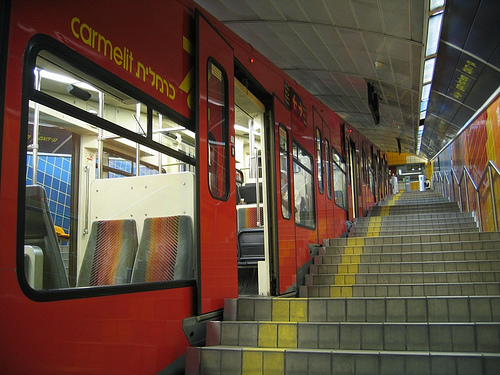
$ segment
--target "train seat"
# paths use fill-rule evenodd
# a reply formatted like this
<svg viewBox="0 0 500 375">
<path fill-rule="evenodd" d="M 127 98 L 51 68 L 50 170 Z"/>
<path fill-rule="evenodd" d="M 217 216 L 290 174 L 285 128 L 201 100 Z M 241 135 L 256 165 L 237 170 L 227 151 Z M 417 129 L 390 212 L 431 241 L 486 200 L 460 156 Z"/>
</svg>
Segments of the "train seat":
<svg viewBox="0 0 500 375">
<path fill-rule="evenodd" d="M 25 218 L 25 232 L 24 236 L 25 254 L 25 264 L 28 265 L 30 259 L 34 259 L 28 250 L 39 250 L 43 253 L 41 258 L 37 257 L 39 259 L 43 259 L 43 266 L 33 269 L 29 267 L 25 267 L 25 273 L 35 272 L 42 269 L 43 275 L 41 284 L 43 289 L 53 289 L 68 288 L 69 285 L 58 241 L 49 209 L 45 190 L 42 186 L 34 185 L 28 185 L 26 189 Z M 33 280 L 33 276 L 40 281 L 40 275 L 35 275 L 28 278 Z M 38 251 L 33 252 L 38 254 Z"/>
<path fill-rule="evenodd" d="M 132 282 L 146 282 L 165 281 L 185 279 L 191 279 L 194 277 L 193 270 L 193 226 L 191 217 L 187 215 L 177 215 L 173 216 L 148 218 L 144 220 L 144 228 L 142 234 L 132 275 Z"/>
<path fill-rule="evenodd" d="M 238 254 L 238 265 L 256 265 L 259 260 L 264 260 L 264 229 L 257 226 L 257 207 L 254 203 L 253 205 L 241 205 L 237 206 L 237 222 L 238 236 L 237 240 Z M 260 214 L 261 226 L 264 221 L 264 215 L 263 206 L 260 206 Z"/>
<path fill-rule="evenodd" d="M 133 265 L 136 255 L 138 244 L 136 224 L 135 220 L 131 219 L 122 219 L 120 220 L 108 220 L 94 221 L 92 224 L 90 235 L 82 263 L 78 279 L 78 286 L 92 286 L 113 285 L 130 283 Z"/>
<path fill-rule="evenodd" d="M 264 260 L 264 228 L 246 228 L 238 232 L 238 265 L 243 266 L 257 265 L 257 262 Z"/>
<path fill-rule="evenodd" d="M 256 183 L 252 182 L 249 182 L 244 185 L 238 186 L 237 187 L 239 200 L 237 201 L 240 202 L 242 198 L 244 202 L 244 204 L 254 204 L 257 202 L 256 195 Z M 262 203 L 262 183 L 259 183 L 259 188 L 260 200 Z"/>
<path fill-rule="evenodd" d="M 251 205 L 241 205 L 237 206 L 237 226 L 238 232 L 246 228 L 257 228 L 257 208 L 255 204 Z M 261 226 L 264 222 L 264 214 L 263 207 L 261 204 L 260 209 L 260 214 Z"/>
</svg>

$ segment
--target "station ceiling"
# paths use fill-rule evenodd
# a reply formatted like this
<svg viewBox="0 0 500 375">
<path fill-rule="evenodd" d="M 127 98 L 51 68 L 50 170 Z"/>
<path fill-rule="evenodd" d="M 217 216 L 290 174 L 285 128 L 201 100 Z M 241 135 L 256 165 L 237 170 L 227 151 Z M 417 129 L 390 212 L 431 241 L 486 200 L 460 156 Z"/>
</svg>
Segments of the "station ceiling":
<svg viewBox="0 0 500 375">
<path fill-rule="evenodd" d="M 399 152 L 397 139 L 400 138 L 401 152 L 416 153 L 421 113 L 422 86 L 424 75 L 428 19 L 430 12 L 429 0 L 195 0 L 204 8 L 231 29 L 367 137 L 382 150 L 388 152 Z M 450 141 L 498 89 L 500 85 L 500 5 L 498 0 L 446 0 L 434 74 L 424 124 L 420 156 L 432 158 Z M 368 105 L 367 83 L 372 83 L 379 98 L 380 123 L 376 125 Z"/>
</svg>

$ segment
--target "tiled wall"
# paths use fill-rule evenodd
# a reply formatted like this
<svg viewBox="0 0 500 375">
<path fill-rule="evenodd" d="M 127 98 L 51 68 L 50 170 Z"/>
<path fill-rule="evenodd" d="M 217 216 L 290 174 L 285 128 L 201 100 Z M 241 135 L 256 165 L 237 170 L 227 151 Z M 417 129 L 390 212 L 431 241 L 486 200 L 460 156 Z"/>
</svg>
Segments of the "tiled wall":
<svg viewBox="0 0 500 375">
<path fill-rule="evenodd" d="M 45 189 L 51 214 L 54 225 L 62 227 L 68 234 L 70 219 L 70 194 L 71 172 L 71 157 L 62 155 L 47 155 L 39 154 L 38 163 L 37 184 L 43 186 Z M 29 185 L 33 184 L 33 159 L 32 154 L 27 154 L 27 169 L 26 184 Z"/>
<path fill-rule="evenodd" d="M 392 152 L 387 152 L 386 155 L 386 159 L 389 166 L 400 165 L 413 164 L 424 163 L 427 161 L 426 160 L 417 156 L 412 154 L 402 153 L 401 154 Z"/>
<path fill-rule="evenodd" d="M 110 158 L 109 161 L 109 167 L 122 171 L 130 173 L 135 174 L 135 164 L 131 161 L 126 160 L 122 159 Z M 143 165 L 140 165 L 140 174 L 141 176 L 145 175 L 149 175 L 158 174 L 158 170 L 152 169 L 147 167 Z M 109 178 L 119 178 L 125 176 L 116 173 L 110 172 L 109 174 Z"/>
<path fill-rule="evenodd" d="M 450 173 L 451 167 L 460 178 L 462 175 L 464 165 L 468 168 L 475 182 L 478 183 L 484 171 L 489 160 L 491 160 L 497 167 L 500 166 L 500 97 L 497 97 L 487 109 L 479 115 L 477 119 L 445 150 L 441 154 L 433 163 L 433 167 L 435 171 L 441 170 Z M 487 176 L 480 190 L 482 218 L 484 230 L 494 230 L 490 184 Z M 500 215 L 500 177 L 494 177 L 494 187 L 497 204 L 497 211 Z M 474 210 L 477 210 L 476 204 L 475 193 L 470 192 L 470 203 Z M 472 190 L 471 184 L 468 191 Z"/>
</svg>

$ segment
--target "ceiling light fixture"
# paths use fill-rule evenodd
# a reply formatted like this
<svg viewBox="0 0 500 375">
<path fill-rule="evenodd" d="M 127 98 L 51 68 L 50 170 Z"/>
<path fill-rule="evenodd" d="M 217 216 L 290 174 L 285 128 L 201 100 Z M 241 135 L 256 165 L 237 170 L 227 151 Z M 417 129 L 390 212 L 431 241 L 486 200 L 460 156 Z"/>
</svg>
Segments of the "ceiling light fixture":
<svg viewBox="0 0 500 375">
<path fill-rule="evenodd" d="M 423 69 L 423 74 L 421 90 L 421 99 L 419 129 L 417 135 L 417 148 L 416 153 L 420 155 L 421 143 L 424 131 L 424 122 L 427 114 L 427 110 L 430 98 L 432 81 L 435 69 L 436 61 L 436 56 L 438 48 L 445 8 L 445 0 L 430 0 L 429 5 L 428 23 L 427 36 L 425 50 L 425 59 Z"/>
</svg>

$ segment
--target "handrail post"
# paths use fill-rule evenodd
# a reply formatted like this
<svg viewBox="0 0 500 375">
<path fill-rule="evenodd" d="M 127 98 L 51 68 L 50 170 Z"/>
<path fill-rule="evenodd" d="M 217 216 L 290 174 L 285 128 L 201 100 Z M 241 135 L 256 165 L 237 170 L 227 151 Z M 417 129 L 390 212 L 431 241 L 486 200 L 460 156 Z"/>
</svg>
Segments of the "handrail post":
<svg viewBox="0 0 500 375">
<path fill-rule="evenodd" d="M 465 183 L 466 201 L 467 212 L 470 212 L 469 194 L 469 193 L 467 177 L 468 177 L 467 174 L 465 180 L 464 178 Z"/>
<path fill-rule="evenodd" d="M 481 210 L 481 206 L 479 190 L 476 190 L 476 196 L 478 212 L 478 217 L 480 225 L 480 231 L 483 232 L 483 223 Z"/>
<path fill-rule="evenodd" d="M 496 199 L 494 191 L 493 173 L 492 175 L 492 173 L 490 164 L 488 164 L 487 169 L 488 167 L 488 172 L 490 183 L 491 196 L 493 209 L 493 214 L 495 229 L 495 231 L 498 231 L 498 224 L 496 206 Z"/>
<path fill-rule="evenodd" d="M 457 184 L 458 188 L 459 196 L 459 203 L 460 211 L 463 212 L 463 206 L 462 197 L 461 188 L 460 184 Z"/>
</svg>

